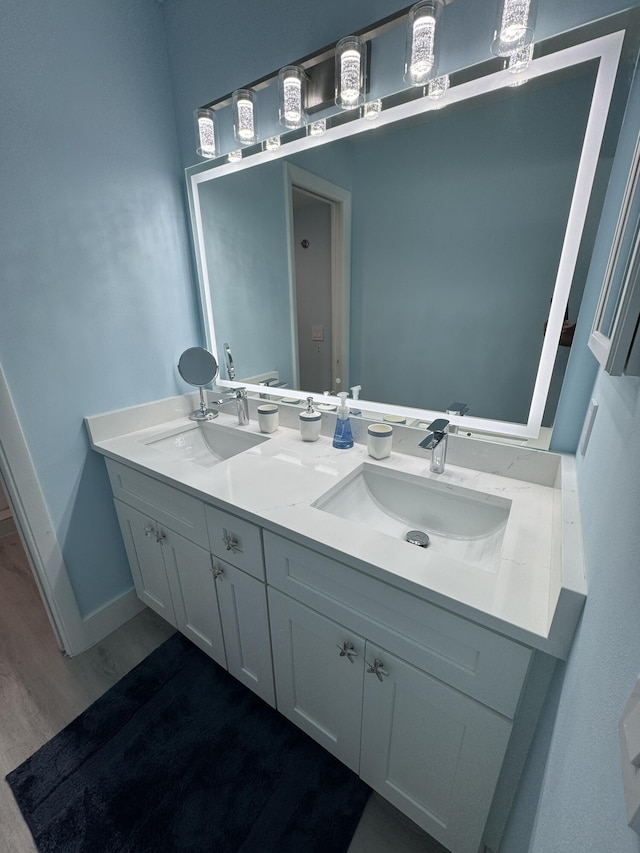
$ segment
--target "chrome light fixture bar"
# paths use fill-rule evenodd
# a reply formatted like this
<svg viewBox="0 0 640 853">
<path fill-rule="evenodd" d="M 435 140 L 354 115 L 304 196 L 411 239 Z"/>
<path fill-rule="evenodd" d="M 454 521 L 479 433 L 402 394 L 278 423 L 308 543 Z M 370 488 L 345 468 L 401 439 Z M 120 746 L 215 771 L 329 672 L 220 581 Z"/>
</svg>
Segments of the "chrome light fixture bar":
<svg viewBox="0 0 640 853">
<path fill-rule="evenodd" d="M 278 85 L 278 121 L 288 132 L 305 128 L 316 113 L 327 110 L 336 105 L 344 112 L 344 120 L 349 120 L 346 113 L 362 106 L 367 119 L 374 120 L 379 116 L 381 107 L 380 98 L 365 104 L 369 88 L 370 42 L 384 33 L 405 24 L 409 18 L 413 26 L 405 54 L 412 57 L 410 64 L 415 81 L 412 85 L 425 85 L 436 76 L 437 19 L 441 9 L 449 0 L 421 0 L 332 45 L 328 46 L 246 86 L 205 105 L 196 114 L 202 114 L 202 122 L 197 124 L 197 154 L 203 158 L 212 159 L 223 154 L 233 161 L 242 158 L 242 151 L 225 152 L 220 150 L 216 120 L 218 111 L 231 105 L 234 138 L 239 146 L 248 147 L 260 142 L 256 94 L 274 84 Z M 268 146 L 262 141 L 260 149 L 274 150 L 276 136 L 270 136 Z M 332 125 L 342 120 L 334 115 L 329 121 Z M 312 130 L 318 132 L 319 125 Z"/>
</svg>

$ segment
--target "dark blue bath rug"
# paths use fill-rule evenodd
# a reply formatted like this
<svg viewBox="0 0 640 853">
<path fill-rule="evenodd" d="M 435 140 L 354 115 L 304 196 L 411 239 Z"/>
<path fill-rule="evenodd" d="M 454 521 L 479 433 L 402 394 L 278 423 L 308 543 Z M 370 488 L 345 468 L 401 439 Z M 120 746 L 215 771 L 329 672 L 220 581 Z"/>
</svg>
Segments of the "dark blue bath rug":
<svg viewBox="0 0 640 853">
<path fill-rule="evenodd" d="M 40 853 L 170 853 L 345 853 L 371 790 L 352 772 L 229 675 L 180 634 L 175 634 L 42 748 L 6 777 Z"/>
</svg>

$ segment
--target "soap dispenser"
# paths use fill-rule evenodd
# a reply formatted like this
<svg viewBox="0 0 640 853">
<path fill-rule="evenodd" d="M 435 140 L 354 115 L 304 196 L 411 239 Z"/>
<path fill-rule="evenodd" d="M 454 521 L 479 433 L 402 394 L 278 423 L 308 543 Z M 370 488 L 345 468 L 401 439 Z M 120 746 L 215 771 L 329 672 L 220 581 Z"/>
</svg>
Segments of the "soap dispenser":
<svg viewBox="0 0 640 853">
<path fill-rule="evenodd" d="M 356 385 L 351 387 L 352 397 L 355 402 L 359 399 L 359 394 L 361 390 L 361 385 Z M 357 416 L 362 415 L 362 411 L 355 406 L 351 406 L 351 414 Z"/>
<path fill-rule="evenodd" d="M 307 397 L 307 409 L 299 414 L 300 431 L 301 437 L 303 441 L 316 441 L 320 435 L 322 414 L 313 408 L 313 397 Z"/>
<path fill-rule="evenodd" d="M 334 436 L 333 441 L 333 447 L 340 449 L 345 449 L 353 447 L 354 442 L 351 427 L 349 416 L 350 412 L 346 402 L 348 396 L 347 392 L 340 392 L 338 395 L 340 399 L 340 404 L 337 410 L 337 416 Z"/>
</svg>

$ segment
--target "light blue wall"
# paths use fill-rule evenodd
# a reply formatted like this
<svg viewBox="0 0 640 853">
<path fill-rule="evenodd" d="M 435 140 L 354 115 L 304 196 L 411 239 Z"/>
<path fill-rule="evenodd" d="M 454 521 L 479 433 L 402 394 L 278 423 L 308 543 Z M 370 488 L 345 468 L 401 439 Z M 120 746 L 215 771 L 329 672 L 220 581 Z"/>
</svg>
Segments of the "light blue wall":
<svg viewBox="0 0 640 853">
<path fill-rule="evenodd" d="M 82 417 L 183 392 L 185 386 L 177 380 L 174 366 L 183 347 L 199 342 L 199 324 L 195 307 L 161 7 L 151 0 L 2 0 L 0 12 L 0 102 L 2 149 L 0 160 L 0 357 L 83 615 L 131 588 L 131 579 L 110 496 L 103 459 L 88 450 Z"/>
<path fill-rule="evenodd" d="M 640 839 L 626 826 L 617 725 L 640 669 L 640 574 L 640 538 L 638 522 L 640 515 L 640 380 L 635 377 L 610 377 L 601 370 L 585 346 L 607 261 L 633 153 L 640 128 L 640 76 L 636 73 L 614 163 L 581 310 L 590 321 L 578 327 L 570 359 L 583 356 L 573 384 L 565 384 L 563 418 L 553 437 L 575 447 L 584 416 L 583 397 L 592 397 L 600 404 L 586 454 L 577 454 L 578 475 L 588 592 L 584 614 L 568 662 L 557 671 L 512 815 L 501 853 L 551 853 L 569 851 L 639 853 Z M 574 418 L 567 416 L 575 403 Z M 595 385 L 588 379 L 597 374 Z"/>
</svg>

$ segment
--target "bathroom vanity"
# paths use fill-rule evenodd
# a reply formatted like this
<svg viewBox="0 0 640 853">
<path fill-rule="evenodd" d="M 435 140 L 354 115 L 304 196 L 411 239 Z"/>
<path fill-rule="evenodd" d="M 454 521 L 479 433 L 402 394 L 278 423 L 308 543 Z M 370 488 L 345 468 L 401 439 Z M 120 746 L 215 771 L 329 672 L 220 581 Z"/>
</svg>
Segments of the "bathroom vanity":
<svg viewBox="0 0 640 853">
<path fill-rule="evenodd" d="M 329 750 L 381 794 L 454 853 L 496 852 L 556 660 L 567 656 L 585 597 L 580 524 L 572 457 L 452 436 L 445 473 L 430 473 L 428 455 L 416 447 L 424 432 L 396 429 L 392 456 L 379 462 L 368 457 L 364 442 L 344 451 L 331 447 L 331 414 L 317 443 L 302 442 L 299 430 L 283 426 L 269 438 L 259 433 L 252 399 L 252 420 L 241 428 L 232 415 L 222 413 L 213 423 L 190 421 L 192 394 L 86 419 L 93 449 L 104 455 L 137 595 L 247 686 Z M 426 550 L 404 541 L 403 533 L 420 523 L 432 539 Z"/>
</svg>

